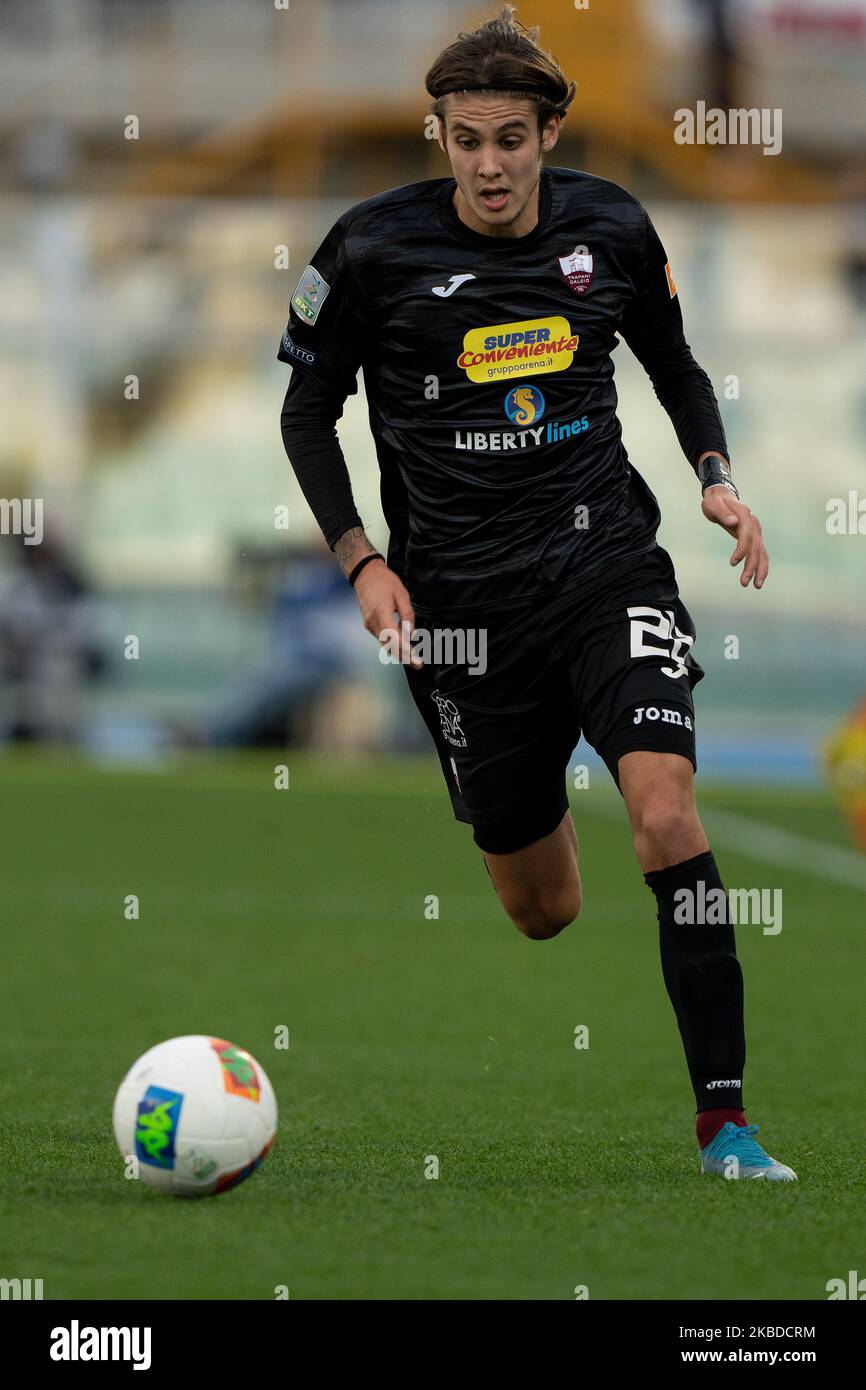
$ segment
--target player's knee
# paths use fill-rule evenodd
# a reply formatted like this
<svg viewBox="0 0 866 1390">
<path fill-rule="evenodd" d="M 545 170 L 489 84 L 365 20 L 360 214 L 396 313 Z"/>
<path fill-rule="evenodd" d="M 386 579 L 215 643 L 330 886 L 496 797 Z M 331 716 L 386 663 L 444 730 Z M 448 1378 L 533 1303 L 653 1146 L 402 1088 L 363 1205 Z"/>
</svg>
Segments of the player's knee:
<svg viewBox="0 0 866 1390">
<path fill-rule="evenodd" d="M 582 904 L 582 896 L 579 886 L 574 885 L 552 897 L 535 898 L 509 907 L 509 914 L 520 931 L 530 940 L 549 940 L 556 936 L 578 917 Z"/>
<path fill-rule="evenodd" d="M 691 801 L 676 797 L 667 798 L 655 797 L 643 806 L 633 822 L 635 845 L 639 850 L 649 848 L 661 854 L 677 853 L 680 847 L 693 837 L 696 819 L 695 809 Z"/>
</svg>

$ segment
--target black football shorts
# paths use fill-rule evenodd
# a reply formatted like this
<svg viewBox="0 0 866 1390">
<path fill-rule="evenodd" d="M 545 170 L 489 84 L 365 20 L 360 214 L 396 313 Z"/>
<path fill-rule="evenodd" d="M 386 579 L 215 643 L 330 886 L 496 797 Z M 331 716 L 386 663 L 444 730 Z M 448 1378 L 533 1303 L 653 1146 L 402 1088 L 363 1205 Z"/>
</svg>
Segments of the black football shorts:
<svg viewBox="0 0 866 1390">
<path fill-rule="evenodd" d="M 618 760 L 629 751 L 646 750 L 682 754 L 696 767 L 693 687 L 705 674 L 692 655 L 695 627 L 680 599 L 670 556 L 659 546 L 574 591 L 483 613 L 415 613 L 425 664 L 419 669 L 405 667 L 411 693 L 436 745 L 457 820 L 472 824 L 476 844 L 490 853 L 511 853 L 554 831 L 567 809 L 566 772 L 581 733 L 602 758 L 618 786 Z"/>
</svg>

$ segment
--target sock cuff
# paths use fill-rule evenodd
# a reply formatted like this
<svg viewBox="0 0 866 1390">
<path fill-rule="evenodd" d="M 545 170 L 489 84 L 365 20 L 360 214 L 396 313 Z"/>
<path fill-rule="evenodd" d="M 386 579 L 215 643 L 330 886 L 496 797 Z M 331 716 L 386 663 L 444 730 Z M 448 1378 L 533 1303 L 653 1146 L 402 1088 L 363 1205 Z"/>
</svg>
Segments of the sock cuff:
<svg viewBox="0 0 866 1390">
<path fill-rule="evenodd" d="M 645 882 L 655 893 L 673 891 L 682 886 L 689 886 L 701 878 L 714 887 L 723 885 L 712 850 L 708 850 L 678 864 L 643 874 Z"/>
</svg>

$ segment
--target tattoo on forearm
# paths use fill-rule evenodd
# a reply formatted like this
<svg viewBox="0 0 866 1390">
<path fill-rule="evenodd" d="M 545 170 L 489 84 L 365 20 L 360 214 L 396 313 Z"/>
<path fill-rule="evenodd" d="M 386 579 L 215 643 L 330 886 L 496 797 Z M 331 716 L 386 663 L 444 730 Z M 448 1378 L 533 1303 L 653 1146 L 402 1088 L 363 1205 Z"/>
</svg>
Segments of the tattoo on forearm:
<svg viewBox="0 0 866 1390">
<path fill-rule="evenodd" d="M 345 532 L 336 542 L 333 549 L 343 572 L 348 573 L 361 558 L 375 549 L 367 537 L 362 527 L 354 527 Z"/>
</svg>

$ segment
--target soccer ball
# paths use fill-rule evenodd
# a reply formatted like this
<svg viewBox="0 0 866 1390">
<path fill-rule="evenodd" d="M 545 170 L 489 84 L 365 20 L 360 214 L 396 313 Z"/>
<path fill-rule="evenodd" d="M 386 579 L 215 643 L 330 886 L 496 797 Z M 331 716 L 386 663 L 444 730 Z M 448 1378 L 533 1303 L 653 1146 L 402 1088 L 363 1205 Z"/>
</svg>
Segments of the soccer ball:
<svg viewBox="0 0 866 1390">
<path fill-rule="evenodd" d="M 221 1193 L 245 1181 L 260 1164 L 274 1141 L 278 1112 L 273 1089 L 262 1067 L 248 1052 L 223 1039 L 202 1035 L 174 1037 L 153 1047 L 136 1061 L 118 1088 L 113 1107 L 114 1134 L 122 1155 L 138 1159 L 138 1175 L 147 1185 L 159 1191 L 181 1196 L 203 1196 Z"/>
</svg>

